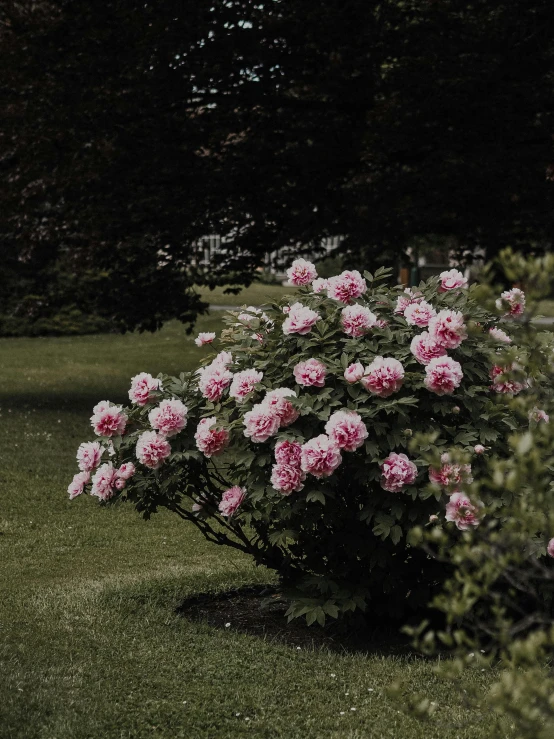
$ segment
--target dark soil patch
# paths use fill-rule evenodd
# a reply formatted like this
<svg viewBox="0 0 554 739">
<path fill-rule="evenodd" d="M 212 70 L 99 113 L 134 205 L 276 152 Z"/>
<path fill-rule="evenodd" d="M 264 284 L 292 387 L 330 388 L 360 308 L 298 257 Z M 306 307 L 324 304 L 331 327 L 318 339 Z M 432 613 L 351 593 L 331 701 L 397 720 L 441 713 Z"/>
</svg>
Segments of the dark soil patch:
<svg viewBox="0 0 554 739">
<path fill-rule="evenodd" d="M 178 613 L 191 621 L 203 623 L 225 631 L 234 631 L 259 637 L 267 641 L 286 644 L 292 647 L 304 649 L 327 649 L 341 653 L 364 652 L 387 654 L 411 654 L 408 638 L 400 633 L 401 623 L 388 622 L 372 623 L 366 619 L 352 619 L 346 624 L 342 622 L 332 622 L 324 628 L 317 625 L 308 626 L 304 620 L 297 619 L 288 624 L 285 615 L 287 607 L 278 590 L 271 586 L 249 586 L 214 594 L 201 594 L 185 599 L 177 609 Z"/>
</svg>

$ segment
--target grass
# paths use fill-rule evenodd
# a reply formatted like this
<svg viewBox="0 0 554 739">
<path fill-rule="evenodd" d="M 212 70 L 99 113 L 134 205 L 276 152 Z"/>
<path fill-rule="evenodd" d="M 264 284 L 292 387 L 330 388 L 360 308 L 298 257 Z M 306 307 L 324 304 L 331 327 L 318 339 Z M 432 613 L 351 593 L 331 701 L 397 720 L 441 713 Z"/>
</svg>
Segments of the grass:
<svg viewBox="0 0 554 739">
<path fill-rule="evenodd" d="M 541 300 L 538 306 L 537 313 L 544 316 L 550 317 L 554 317 L 554 300 Z"/>
<path fill-rule="evenodd" d="M 439 682 L 433 675 L 431 663 L 416 658 L 370 654 L 337 654 L 325 650 L 293 648 L 234 631 L 191 622 L 175 611 L 185 596 L 267 581 L 271 576 L 241 555 L 208 544 L 182 522 L 163 512 L 145 523 L 128 507 L 102 509 L 90 498 L 68 501 L 65 489 L 76 468 L 74 454 L 79 442 L 91 436 L 88 418 L 93 404 L 103 398 L 124 402 L 131 375 L 143 370 L 177 372 L 194 364 L 202 354 L 178 324 L 170 324 L 157 334 L 0 340 L 0 555 L 2 560 L 0 579 L 0 736 L 7 739 L 109 739 L 153 737 L 199 739 L 251 737 L 299 739 L 356 739 L 364 737 L 475 739 L 487 736 L 486 722 L 464 705 L 462 687 Z M 404 715 L 386 692 L 387 685 L 403 677 L 415 691 L 425 691 L 440 707 L 430 723 L 422 724 Z M 217 330 L 218 316 L 200 319 L 198 330 Z M 484 675 L 471 679 L 484 686 Z"/>
<path fill-rule="evenodd" d="M 225 293 L 225 287 L 217 287 L 212 290 L 208 288 L 197 288 L 197 292 L 201 295 L 202 299 L 213 305 L 241 306 L 245 304 L 250 305 L 260 305 L 266 302 L 275 300 L 276 301 L 286 295 L 292 295 L 296 292 L 294 287 L 284 287 L 279 284 L 264 284 L 256 282 L 249 287 L 244 289 L 237 295 Z"/>
</svg>

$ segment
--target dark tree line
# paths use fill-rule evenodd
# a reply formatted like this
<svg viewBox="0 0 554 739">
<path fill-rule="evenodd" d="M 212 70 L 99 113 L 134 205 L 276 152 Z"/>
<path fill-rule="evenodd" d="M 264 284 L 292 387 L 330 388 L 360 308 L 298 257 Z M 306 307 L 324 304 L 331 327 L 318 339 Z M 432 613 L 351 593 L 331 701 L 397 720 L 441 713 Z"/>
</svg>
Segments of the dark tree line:
<svg viewBox="0 0 554 739">
<path fill-rule="evenodd" d="M 244 0 L 93 1 L 89 0 L 5 0 L 0 13 L 1 176 L 0 203 L 0 312 L 47 313 L 69 304 L 105 317 L 121 328 L 155 328 L 171 316 L 189 322 L 201 307 L 190 286 L 199 280 L 248 282 L 266 252 L 282 246 L 318 243 L 322 237 L 343 234 L 350 264 L 373 266 L 399 255 L 413 237 L 448 237 L 464 247 L 484 246 L 492 254 L 505 245 L 527 249 L 551 245 L 554 222 L 554 16 L 550 0 L 460 1 L 276 0 L 266 3 Z M 195 274 L 190 245 L 209 232 L 230 235 L 229 254 L 206 275 Z"/>
</svg>

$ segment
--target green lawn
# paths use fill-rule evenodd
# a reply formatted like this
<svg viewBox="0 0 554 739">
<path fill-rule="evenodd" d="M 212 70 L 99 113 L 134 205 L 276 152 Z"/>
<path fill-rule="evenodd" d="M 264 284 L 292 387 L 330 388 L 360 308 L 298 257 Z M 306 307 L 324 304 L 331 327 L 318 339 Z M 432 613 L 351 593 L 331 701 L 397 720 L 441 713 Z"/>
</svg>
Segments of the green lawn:
<svg viewBox="0 0 554 739">
<path fill-rule="evenodd" d="M 181 521 L 163 513 L 144 523 L 131 508 L 101 509 L 92 498 L 67 500 L 66 487 L 76 468 L 74 454 L 79 442 L 91 436 L 88 418 L 98 399 L 125 400 L 130 377 L 140 371 L 178 371 L 191 366 L 205 350 L 198 350 L 179 324 L 171 324 L 157 334 L 0 340 L 0 636 L 0 736 L 11 739 L 109 739 L 153 737 L 199 739 L 226 737 L 342 739 L 378 738 L 477 739 L 487 736 L 486 720 L 464 706 L 462 686 L 440 683 L 432 676 L 432 665 L 416 657 L 383 656 L 383 652 L 350 655 L 278 644 L 234 631 L 191 622 L 176 613 L 177 606 L 187 595 L 270 581 L 270 575 L 239 554 L 209 545 Z M 406 717 L 384 691 L 387 685 L 402 677 L 415 689 L 427 691 L 440 708 L 428 725 Z M 217 330 L 220 316 L 201 318 L 197 330 Z"/>
<path fill-rule="evenodd" d="M 256 282 L 249 287 L 244 289 L 237 295 L 223 292 L 226 288 L 222 287 L 218 287 L 211 290 L 208 288 L 197 288 L 197 292 L 201 295 L 202 299 L 213 305 L 240 306 L 245 304 L 250 305 L 259 305 L 269 301 L 276 301 L 280 299 L 285 295 L 293 295 L 297 290 L 293 287 L 284 287 L 278 284 L 264 284 Z"/>
</svg>

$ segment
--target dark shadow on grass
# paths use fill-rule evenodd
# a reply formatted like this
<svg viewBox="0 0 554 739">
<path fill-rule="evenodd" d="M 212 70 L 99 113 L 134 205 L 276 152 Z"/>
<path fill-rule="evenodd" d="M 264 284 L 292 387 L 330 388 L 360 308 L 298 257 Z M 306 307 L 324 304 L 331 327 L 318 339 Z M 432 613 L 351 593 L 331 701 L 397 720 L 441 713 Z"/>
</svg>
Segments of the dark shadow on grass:
<svg viewBox="0 0 554 739">
<path fill-rule="evenodd" d="M 361 653 L 386 656 L 415 656 L 424 658 L 412 650 L 408 637 L 400 632 L 402 622 L 388 619 L 372 621 L 371 617 L 354 617 L 345 622 L 330 621 L 324 628 L 316 624 L 308 627 L 304 619 L 297 619 L 288 624 L 285 615 L 287 606 L 274 586 L 253 585 L 218 593 L 197 594 L 186 599 L 178 606 L 177 613 L 193 622 L 203 623 L 223 631 L 233 631 L 258 637 L 267 642 L 287 645 L 292 647 L 313 650 L 323 649 L 344 654 Z"/>
<path fill-rule="evenodd" d="M 0 394 L 0 408 L 8 408 L 14 411 L 34 409 L 39 410 L 56 410 L 83 413 L 90 415 L 93 408 L 101 399 L 105 399 L 106 391 L 91 389 L 90 391 L 76 392 L 68 392 L 64 391 L 54 392 L 20 393 Z M 128 404 L 129 400 L 124 393 L 109 393 L 109 400 L 118 404 Z"/>
</svg>

